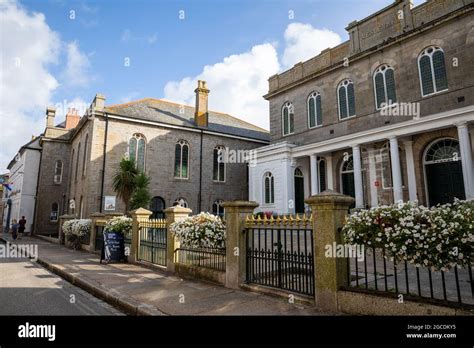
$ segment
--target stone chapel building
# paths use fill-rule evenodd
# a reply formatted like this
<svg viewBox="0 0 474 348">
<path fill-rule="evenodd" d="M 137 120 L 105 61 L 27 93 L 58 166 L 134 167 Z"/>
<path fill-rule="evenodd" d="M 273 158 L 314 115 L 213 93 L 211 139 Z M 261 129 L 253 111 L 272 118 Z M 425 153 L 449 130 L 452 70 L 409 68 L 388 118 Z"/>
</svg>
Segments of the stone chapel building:
<svg viewBox="0 0 474 348">
<path fill-rule="evenodd" d="M 55 109 L 47 108 L 47 127 L 41 138 L 42 155 L 39 175 L 35 232 L 41 234 L 56 234 L 58 230 L 58 217 L 63 214 L 73 214 L 80 218 L 86 218 L 96 212 L 124 212 L 124 205 L 112 188 L 113 175 L 118 170 L 120 160 L 125 156 L 134 159 L 139 170 L 146 172 L 151 179 L 150 190 L 152 198 L 149 208 L 157 218 L 163 216 L 163 209 L 174 204 L 178 204 L 191 208 L 193 212 L 207 211 L 219 215 L 223 214 L 222 201 L 248 198 L 248 165 L 242 158 L 236 163 L 218 161 L 219 154 L 235 151 L 245 152 L 270 143 L 268 131 L 229 115 L 208 110 L 208 89 L 205 81 L 199 81 L 196 92 L 196 103 L 195 107 L 149 98 L 123 104 L 106 106 L 104 95 L 96 95 L 86 115 L 80 117 L 73 109 L 69 112 L 64 123 L 55 126 Z"/>
</svg>

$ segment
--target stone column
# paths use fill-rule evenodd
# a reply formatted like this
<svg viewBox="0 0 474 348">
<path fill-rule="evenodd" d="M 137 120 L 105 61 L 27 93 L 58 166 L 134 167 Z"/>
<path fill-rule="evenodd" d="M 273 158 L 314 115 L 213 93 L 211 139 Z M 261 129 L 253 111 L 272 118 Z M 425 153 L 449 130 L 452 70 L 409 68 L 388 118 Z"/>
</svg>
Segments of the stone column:
<svg viewBox="0 0 474 348">
<path fill-rule="evenodd" d="M 367 148 L 368 154 L 369 180 L 370 200 L 370 204 L 372 208 L 378 206 L 378 189 L 375 185 L 376 179 L 377 181 L 376 170 L 376 157 L 374 145 Z"/>
<path fill-rule="evenodd" d="M 408 183 L 409 195 L 409 201 L 418 201 L 417 188 L 416 177 L 414 160 L 413 151 L 413 141 L 408 140 L 403 142 L 406 156 L 407 170 Z"/>
<path fill-rule="evenodd" d="M 329 190 L 334 190 L 333 173 L 333 168 L 332 155 L 327 155 L 325 156 L 326 162 L 326 174 L 327 184 L 326 189 Z"/>
<path fill-rule="evenodd" d="M 129 213 L 132 219 L 132 233 L 130 250 L 130 254 L 128 257 L 128 261 L 132 263 L 136 263 L 138 259 L 139 239 L 139 233 L 140 223 L 146 220 L 148 220 L 152 212 L 143 208 L 139 208 L 130 212 Z"/>
<path fill-rule="evenodd" d="M 462 123 L 457 125 L 458 135 L 460 147 L 460 154 L 462 165 L 465 193 L 466 199 L 474 198 L 474 194 L 473 169 L 473 165 L 471 147 L 469 136 L 469 131 L 466 123 Z"/>
<path fill-rule="evenodd" d="M 342 236 L 340 230 L 344 223 L 346 215 L 350 206 L 354 202 L 354 198 L 329 190 L 317 195 L 307 198 L 305 202 L 311 206 L 313 218 L 314 261 L 315 279 L 315 302 L 317 307 L 321 309 L 335 312 L 338 311 L 338 303 L 337 292 L 342 285 L 347 284 L 347 258 L 326 257 L 327 246 L 333 248 L 334 242 L 337 245 L 342 244 Z"/>
<path fill-rule="evenodd" d="M 167 271 L 171 272 L 175 272 L 174 251 L 180 247 L 180 242 L 171 234 L 170 226 L 172 223 L 181 221 L 188 217 L 192 213 L 191 209 L 178 206 L 173 206 L 163 210 L 166 215 L 167 237 L 167 259 L 166 263 Z"/>
<path fill-rule="evenodd" d="M 252 214 L 254 209 L 258 207 L 258 203 L 246 201 L 231 201 L 229 202 L 224 202 L 223 206 L 225 209 L 226 233 L 227 238 L 226 243 L 226 273 L 225 286 L 229 288 L 238 289 L 240 285 L 246 280 L 246 248 L 245 219 L 248 214 Z"/>
<path fill-rule="evenodd" d="M 398 139 L 396 137 L 392 137 L 389 139 L 390 145 L 390 156 L 391 162 L 392 180 L 394 203 L 399 201 L 403 201 L 402 175 L 401 170 L 399 151 L 398 143 Z"/>
<path fill-rule="evenodd" d="M 95 251 L 96 241 L 96 222 L 100 219 L 104 219 L 105 217 L 106 216 L 102 213 L 97 212 L 92 214 L 91 213 L 90 219 L 91 217 L 91 224 L 90 243 L 90 250 L 91 252 Z"/>
<path fill-rule="evenodd" d="M 356 201 L 355 208 L 364 208 L 363 189 L 362 171 L 361 156 L 360 145 L 352 145 L 353 158 L 354 170 L 354 175 L 355 197 L 355 203 Z"/>
<path fill-rule="evenodd" d="M 311 195 L 314 195 L 319 193 L 319 189 L 318 178 L 319 180 L 318 169 L 317 156 L 316 154 L 312 154 L 311 156 L 310 154 L 310 168 L 311 188 Z"/>
</svg>

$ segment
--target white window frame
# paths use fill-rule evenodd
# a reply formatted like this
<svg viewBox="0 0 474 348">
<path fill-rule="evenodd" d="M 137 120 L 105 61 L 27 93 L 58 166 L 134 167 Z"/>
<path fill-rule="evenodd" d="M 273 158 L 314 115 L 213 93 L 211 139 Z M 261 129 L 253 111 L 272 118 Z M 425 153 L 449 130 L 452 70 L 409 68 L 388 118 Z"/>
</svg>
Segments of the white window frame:
<svg viewBox="0 0 474 348">
<path fill-rule="evenodd" d="M 396 100 L 395 102 L 388 99 L 388 92 L 386 78 L 386 73 L 388 70 L 392 70 L 394 74 L 394 68 L 387 64 L 382 64 L 374 71 L 373 76 L 374 99 L 376 110 L 381 110 L 388 107 L 396 105 L 397 104 Z M 384 95 L 386 103 L 386 107 L 379 107 L 377 104 L 377 92 L 375 78 L 378 73 L 382 73 L 383 79 Z"/>
<path fill-rule="evenodd" d="M 282 133 L 283 136 L 288 136 L 294 134 L 294 107 L 292 103 L 288 101 L 284 103 L 282 108 L 281 111 Z M 285 108 L 288 109 L 288 133 L 285 133 L 284 124 L 284 112 Z M 292 128 L 290 124 L 291 119 L 290 114 L 293 114 L 293 131 L 291 131 L 291 127 Z"/>
<path fill-rule="evenodd" d="M 64 164 L 62 160 L 58 160 L 55 162 L 55 166 L 53 178 L 54 183 L 58 185 L 62 183 L 62 179 Z M 58 169 L 58 163 L 61 163 L 61 167 L 60 174 L 56 174 Z M 59 178 L 59 179 L 57 178 L 58 176 Z"/>
<path fill-rule="evenodd" d="M 214 152 L 215 150 L 222 151 L 223 154 L 224 152 L 224 156 L 226 150 L 224 146 L 220 145 L 219 145 L 215 147 L 213 151 L 213 180 L 214 182 L 225 183 L 226 181 L 226 165 L 225 161 L 221 162 L 223 165 L 224 176 L 223 180 L 219 180 L 220 176 L 220 165 L 219 167 L 220 162 L 218 160 L 217 171 L 217 179 L 218 180 L 214 179 Z M 218 159 L 219 157 L 219 152 L 218 154 Z M 189 155 L 189 151 L 188 149 L 188 153 Z"/>
<path fill-rule="evenodd" d="M 322 114 L 321 117 L 321 124 L 318 124 L 318 118 L 317 97 L 320 96 L 322 103 L 322 97 L 319 91 L 314 91 L 308 96 L 307 101 L 307 105 L 308 125 L 308 129 L 312 129 L 323 126 L 322 125 Z M 310 117 L 310 109 L 309 104 L 311 99 L 314 99 L 315 107 L 315 126 L 311 126 Z"/>
<path fill-rule="evenodd" d="M 263 180 L 263 204 L 266 205 L 272 205 L 275 203 L 274 194 L 274 185 L 275 179 L 272 173 L 268 171 L 264 173 Z M 269 198 L 270 198 L 267 203 L 265 184 L 268 177 L 269 181 Z M 273 180 L 270 179 L 274 178 L 273 179 Z"/>
<path fill-rule="evenodd" d="M 135 168 L 138 168 L 138 148 L 139 140 L 143 139 L 144 141 L 143 171 L 144 173 L 146 169 L 146 160 L 147 142 L 146 138 L 143 134 L 139 133 L 135 133 L 129 138 L 128 145 L 128 153 L 129 159 L 131 158 L 130 153 L 130 141 L 131 139 L 135 139 L 136 143 L 135 152 L 135 161 L 134 159 L 135 164 Z"/>
<path fill-rule="evenodd" d="M 178 141 L 177 141 L 174 148 L 173 167 L 173 175 L 175 179 L 187 180 L 190 176 L 190 147 L 189 143 L 185 140 L 180 140 Z M 183 163 L 183 149 L 184 145 L 188 145 L 187 162 L 187 176 L 182 176 L 183 170 L 182 171 Z M 180 145 L 180 150 L 179 171 L 179 176 L 176 176 L 174 172 L 175 171 L 176 159 L 175 157 L 176 145 Z"/>
<path fill-rule="evenodd" d="M 355 87 L 353 82 L 352 79 L 347 78 L 343 80 L 342 80 L 338 85 L 336 93 L 337 93 L 338 109 L 339 120 L 342 121 L 351 118 L 355 117 L 357 113 L 355 111 L 354 115 L 349 115 L 349 103 L 347 87 L 351 83 L 354 87 L 354 100 L 355 98 Z M 348 116 L 344 118 L 341 118 L 341 114 L 340 101 L 339 92 L 340 88 L 345 88 L 346 92 L 346 101 L 345 99 Z M 355 106 L 354 104 L 354 108 L 355 110 Z M 347 84 L 344 83 L 348 82 L 347 83 Z"/>
<path fill-rule="evenodd" d="M 434 72 L 433 55 L 436 51 L 441 51 L 443 54 L 446 61 L 446 57 L 444 50 L 438 46 L 428 46 L 419 54 L 417 62 L 418 64 L 419 79 L 421 92 L 422 97 L 426 97 L 434 95 L 445 92 L 449 90 L 449 86 L 445 89 L 437 91 L 437 88 L 435 76 Z M 421 68 L 420 63 L 421 59 L 424 55 L 428 55 L 430 60 L 430 65 L 432 78 L 433 88 L 433 93 L 424 94 L 423 87 L 423 82 L 421 72 Z M 445 65 L 446 75 L 446 81 L 447 79 L 447 66 L 444 60 Z M 433 49 L 432 53 L 427 53 L 428 49 Z"/>
</svg>

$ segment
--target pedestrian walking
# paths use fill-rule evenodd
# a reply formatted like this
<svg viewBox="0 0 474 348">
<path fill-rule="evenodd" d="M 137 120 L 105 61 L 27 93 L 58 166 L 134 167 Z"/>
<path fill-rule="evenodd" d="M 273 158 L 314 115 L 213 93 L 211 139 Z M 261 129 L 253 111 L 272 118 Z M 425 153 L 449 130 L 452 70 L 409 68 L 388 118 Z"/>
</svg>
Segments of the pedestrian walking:
<svg viewBox="0 0 474 348">
<path fill-rule="evenodd" d="M 25 231 L 26 225 L 26 221 L 25 216 L 22 216 L 22 217 L 18 224 L 19 224 L 18 233 L 18 239 L 22 239 L 24 231 Z"/>
<path fill-rule="evenodd" d="M 16 219 L 15 218 L 12 222 L 12 227 L 11 225 L 12 231 L 12 236 L 14 240 L 16 240 L 18 235 L 18 232 L 19 224 L 18 224 Z"/>
</svg>

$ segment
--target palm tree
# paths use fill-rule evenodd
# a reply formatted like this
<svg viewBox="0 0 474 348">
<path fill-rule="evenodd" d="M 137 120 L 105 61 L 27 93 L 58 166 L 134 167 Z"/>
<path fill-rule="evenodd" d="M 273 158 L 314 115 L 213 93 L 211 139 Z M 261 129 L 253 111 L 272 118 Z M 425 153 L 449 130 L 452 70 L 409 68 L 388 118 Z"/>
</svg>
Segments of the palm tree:
<svg viewBox="0 0 474 348">
<path fill-rule="evenodd" d="M 149 191 L 150 178 L 143 172 L 140 172 L 135 178 L 135 188 L 130 202 L 130 206 L 131 210 L 140 208 L 140 207 L 144 208 L 148 208 L 151 199 Z"/>
<path fill-rule="evenodd" d="M 135 166 L 134 160 L 132 159 L 123 158 L 120 163 L 119 170 L 115 174 L 113 178 L 113 190 L 117 193 L 118 197 L 122 199 L 125 204 L 125 214 L 127 214 L 129 210 L 129 202 L 135 189 L 135 177 L 137 176 L 138 172 Z"/>
</svg>

